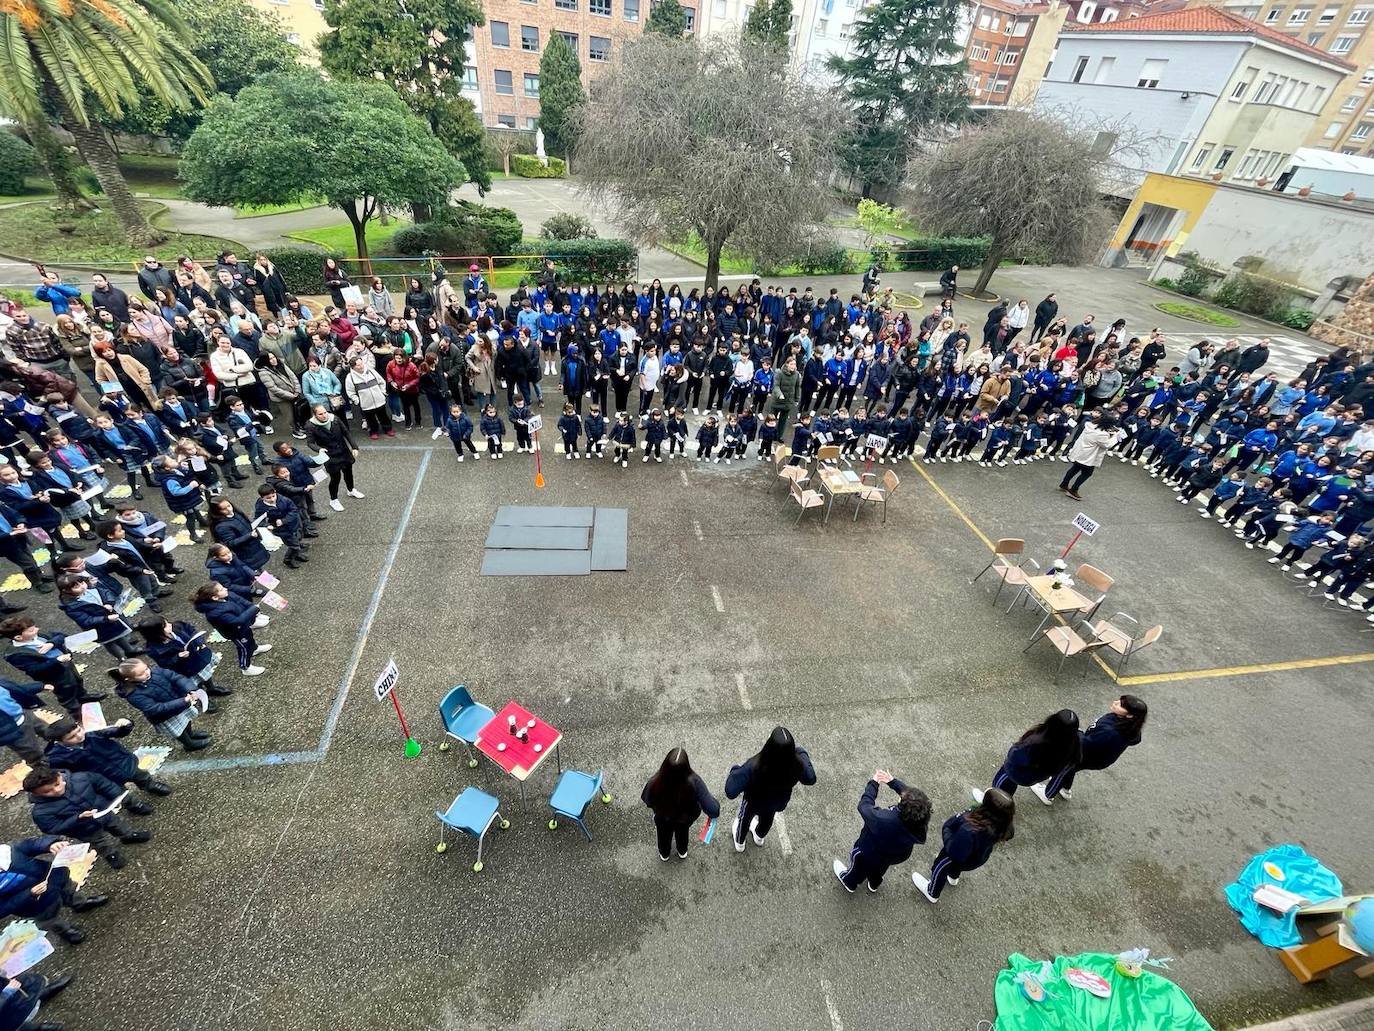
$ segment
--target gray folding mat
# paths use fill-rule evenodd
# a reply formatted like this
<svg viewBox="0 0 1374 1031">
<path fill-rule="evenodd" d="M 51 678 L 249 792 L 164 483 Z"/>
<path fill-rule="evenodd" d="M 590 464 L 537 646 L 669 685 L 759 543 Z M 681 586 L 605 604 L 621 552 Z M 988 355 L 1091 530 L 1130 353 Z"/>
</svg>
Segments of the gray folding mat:
<svg viewBox="0 0 1374 1031">
<path fill-rule="evenodd" d="M 628 510 L 584 507 L 502 506 L 498 511 L 486 539 L 481 576 L 550 576 L 587 575 L 594 571 L 623 571 L 627 569 Z"/>
</svg>

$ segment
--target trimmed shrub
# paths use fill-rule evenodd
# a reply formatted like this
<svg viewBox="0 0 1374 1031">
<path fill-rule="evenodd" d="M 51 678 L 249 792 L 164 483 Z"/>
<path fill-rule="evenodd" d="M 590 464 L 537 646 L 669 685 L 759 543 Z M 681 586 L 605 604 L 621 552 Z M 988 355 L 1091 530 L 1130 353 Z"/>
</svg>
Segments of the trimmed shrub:
<svg viewBox="0 0 1374 1031">
<path fill-rule="evenodd" d="M 387 254 L 415 256 L 429 253 L 462 257 L 485 255 L 514 254 L 523 235 L 523 227 L 515 213 L 511 209 L 461 202 L 435 212 L 436 217 L 430 221 L 403 227 L 394 234 L 385 250 Z"/>
<path fill-rule="evenodd" d="M 896 271 L 907 271 L 945 269 L 956 263 L 964 268 L 975 268 L 981 266 L 986 259 L 990 242 L 987 238 L 921 237 L 895 248 L 893 255 Z"/>
<path fill-rule="evenodd" d="M 1179 293 L 1193 297 L 1200 297 L 1204 293 L 1212 278 L 1204 269 L 1197 265 L 1190 265 L 1179 278 L 1176 289 Z"/>
<path fill-rule="evenodd" d="M 511 152 L 512 158 L 517 154 L 535 154 L 535 135 L 534 131 L 487 128 L 484 133 L 482 145 L 483 155 L 488 168 L 492 171 L 504 171 L 502 152 L 497 144 L 498 140 L 503 142 L 514 141 L 515 149 Z"/>
<path fill-rule="evenodd" d="M 265 248 L 264 252 L 277 268 L 290 292 L 299 295 L 319 295 L 328 293 L 323 281 L 322 266 L 326 256 L 341 260 L 343 255 L 319 249 L 300 247 Z"/>
<path fill-rule="evenodd" d="M 1176 282 L 1172 278 L 1166 277 L 1161 277 L 1152 281 L 1152 285 L 1156 286 L 1162 289 L 1173 291 L 1177 291 L 1178 287 Z"/>
<path fill-rule="evenodd" d="M 565 212 L 554 215 L 544 221 L 540 228 L 540 238 L 563 241 L 581 239 L 596 239 L 598 235 L 590 220 L 581 215 Z"/>
<path fill-rule="evenodd" d="M 541 240 L 524 241 L 516 253 L 531 255 L 547 254 L 552 257 L 560 273 L 569 280 L 580 282 L 595 282 L 633 279 L 638 269 L 638 249 L 627 240 L 611 239 Z"/>
<path fill-rule="evenodd" d="M 833 242 L 823 242 L 806 254 L 798 256 L 795 263 L 802 273 L 810 275 L 821 274 L 846 274 L 854 271 L 852 257 L 849 251 L 841 245 Z"/>
<path fill-rule="evenodd" d="M 562 159 L 551 156 L 547 158 L 548 164 L 544 166 L 534 155 L 513 155 L 511 159 L 511 169 L 513 174 L 527 178 L 563 178 L 566 174 L 566 162 Z"/>
<path fill-rule="evenodd" d="M 1293 305 L 1296 296 L 1294 292 L 1283 284 L 1276 281 L 1242 272 L 1238 272 L 1227 277 L 1217 289 L 1214 300 L 1219 305 L 1278 322 Z"/>
<path fill-rule="evenodd" d="M 25 187 L 25 177 L 34 170 L 36 163 L 34 151 L 28 143 L 12 133 L 0 129 L 0 193 L 9 194 L 21 194 Z"/>
<path fill-rule="evenodd" d="M 1307 331 L 1315 320 L 1315 313 L 1309 308 L 1297 306 L 1292 306 L 1274 314 L 1273 320 L 1287 327 L 1303 331 Z"/>
</svg>

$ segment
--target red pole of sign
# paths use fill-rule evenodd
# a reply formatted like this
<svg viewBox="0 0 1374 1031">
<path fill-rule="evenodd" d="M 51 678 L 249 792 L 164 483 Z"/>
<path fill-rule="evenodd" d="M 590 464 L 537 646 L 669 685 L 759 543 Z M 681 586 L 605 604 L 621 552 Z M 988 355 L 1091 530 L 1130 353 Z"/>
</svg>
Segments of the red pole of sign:
<svg viewBox="0 0 1374 1031">
<path fill-rule="evenodd" d="M 1077 531 L 1060 556 L 1060 560 L 1066 556 L 1082 535 L 1083 531 L 1081 529 Z"/>
<path fill-rule="evenodd" d="M 408 726 L 398 701 L 394 687 L 390 693 L 390 697 L 401 725 L 404 737 L 408 742 L 411 737 L 408 730 Z"/>
<path fill-rule="evenodd" d="M 876 449 L 870 448 L 867 456 L 864 475 L 868 475 L 871 471 L 875 453 L 876 453 Z"/>
</svg>

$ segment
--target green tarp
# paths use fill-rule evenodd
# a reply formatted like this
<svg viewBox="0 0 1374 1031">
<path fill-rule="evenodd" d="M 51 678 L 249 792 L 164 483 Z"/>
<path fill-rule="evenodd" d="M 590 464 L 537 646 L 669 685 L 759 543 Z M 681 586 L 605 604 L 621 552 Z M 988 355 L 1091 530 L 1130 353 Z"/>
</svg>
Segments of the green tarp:
<svg viewBox="0 0 1374 1031">
<path fill-rule="evenodd" d="M 1052 964 L 1054 975 L 1045 979 L 1046 999 L 1036 1004 L 1025 997 L 1016 978 L 1024 970 L 1038 975 L 1042 964 L 1018 953 L 1008 957 L 1008 969 L 999 972 L 994 989 L 997 1017 L 994 1031 L 1214 1031 L 1181 989 L 1167 979 L 1146 969 L 1139 978 L 1126 977 L 1115 970 L 1116 955 L 1084 953 L 1070 957 L 1058 956 Z M 1063 980 L 1064 972 L 1075 966 L 1100 976 L 1111 985 L 1110 997 L 1100 998 Z"/>
</svg>

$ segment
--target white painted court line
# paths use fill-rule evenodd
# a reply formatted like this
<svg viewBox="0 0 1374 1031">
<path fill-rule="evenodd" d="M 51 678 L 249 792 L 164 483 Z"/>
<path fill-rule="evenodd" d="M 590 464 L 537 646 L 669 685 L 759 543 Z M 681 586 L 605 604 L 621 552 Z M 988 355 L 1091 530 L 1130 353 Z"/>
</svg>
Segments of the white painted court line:
<svg viewBox="0 0 1374 1031">
<path fill-rule="evenodd" d="M 721 594 L 717 585 L 711 585 L 711 591 L 715 608 L 718 613 L 724 613 L 725 611 Z"/>
<path fill-rule="evenodd" d="M 690 486 L 688 476 L 685 469 L 680 468 L 679 473 L 683 486 Z"/>
<path fill-rule="evenodd" d="M 704 539 L 703 531 L 700 522 L 697 520 L 693 520 L 693 532 L 698 542 L 702 542 Z"/>
<path fill-rule="evenodd" d="M 793 850 L 793 846 L 788 833 L 784 816 L 780 813 L 775 817 L 774 824 L 783 856 L 788 857 L 792 855 Z"/>
<path fill-rule="evenodd" d="M 752 710 L 752 703 L 748 693 L 745 681 L 745 675 L 741 672 L 737 672 L 735 676 L 738 694 L 742 705 L 745 710 Z"/>
<path fill-rule="evenodd" d="M 844 1025 L 836 1005 L 833 999 L 831 986 L 827 980 L 823 978 L 819 981 L 832 1029 L 832 1031 L 844 1031 Z"/>
</svg>

